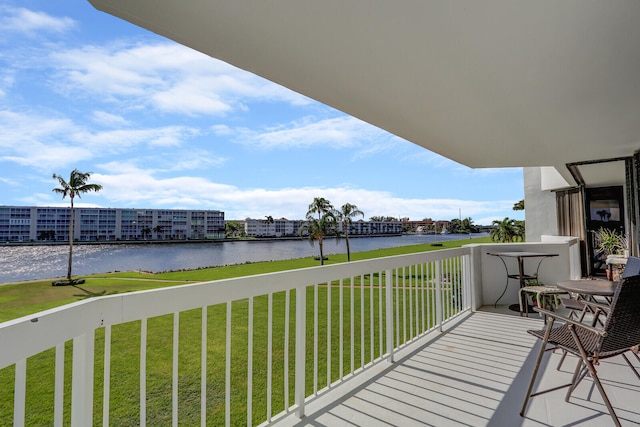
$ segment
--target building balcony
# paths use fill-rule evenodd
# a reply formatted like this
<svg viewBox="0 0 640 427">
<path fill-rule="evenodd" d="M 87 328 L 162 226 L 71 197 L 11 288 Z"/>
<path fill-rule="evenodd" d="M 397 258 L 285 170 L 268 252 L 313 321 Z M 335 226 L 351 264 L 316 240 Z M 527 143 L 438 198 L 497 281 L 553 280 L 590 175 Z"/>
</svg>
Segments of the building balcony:
<svg viewBox="0 0 640 427">
<path fill-rule="evenodd" d="M 541 263 L 538 280 L 547 284 L 580 276 L 577 240 L 547 238 L 541 243 L 481 245 L 238 278 L 86 300 L 0 324 L 0 416 L 14 425 L 296 425 L 609 425 L 611 421 L 590 379 L 583 381 L 568 404 L 561 390 L 532 399 L 525 418 L 518 416 L 538 343 L 525 330 L 543 328 L 543 321 L 535 316 L 525 318 L 505 308 L 517 300 L 518 281 L 508 280 L 504 265 L 490 251 L 530 251 L 559 254 Z M 640 381 L 616 358 L 601 363 L 600 372 L 621 420 L 628 425 L 640 423 Z M 556 371 L 558 354 L 548 354 L 542 383 L 563 382 L 570 378 L 576 361 L 569 359 Z M 536 263 L 524 265 L 526 270 L 536 269 Z M 498 307 L 493 305 L 504 291 Z"/>
</svg>

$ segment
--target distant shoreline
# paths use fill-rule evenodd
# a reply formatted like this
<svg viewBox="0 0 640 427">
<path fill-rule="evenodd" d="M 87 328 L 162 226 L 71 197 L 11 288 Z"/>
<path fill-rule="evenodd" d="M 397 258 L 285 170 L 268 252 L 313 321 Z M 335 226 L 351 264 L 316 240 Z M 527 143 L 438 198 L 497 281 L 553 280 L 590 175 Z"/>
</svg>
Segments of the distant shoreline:
<svg viewBox="0 0 640 427">
<path fill-rule="evenodd" d="M 262 237 L 219 239 L 176 239 L 154 240 L 116 240 L 94 241 L 74 241 L 74 246 L 79 245 L 98 245 L 139 244 L 143 245 L 148 244 L 187 244 L 191 243 L 198 244 L 211 244 L 233 242 L 257 242 L 278 241 L 307 240 L 304 237 L 292 236 L 286 237 Z M 54 242 L 46 241 L 35 241 L 31 242 L 3 242 L 0 246 L 69 246 L 69 241 L 58 241 Z M 368 235 L 349 235 L 349 238 L 393 237 L 401 236 L 404 234 L 372 234 Z M 326 238 L 334 240 L 335 236 Z"/>
</svg>

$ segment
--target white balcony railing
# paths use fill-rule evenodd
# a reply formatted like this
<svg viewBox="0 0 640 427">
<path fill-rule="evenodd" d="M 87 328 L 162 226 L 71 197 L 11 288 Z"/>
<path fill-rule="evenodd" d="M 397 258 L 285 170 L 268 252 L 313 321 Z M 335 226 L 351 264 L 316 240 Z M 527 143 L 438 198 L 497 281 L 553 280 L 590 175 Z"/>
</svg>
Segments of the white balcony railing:
<svg viewBox="0 0 640 427">
<path fill-rule="evenodd" d="M 14 426 L 38 424 L 83 426 L 90 425 L 198 425 L 268 424 L 292 413 L 302 417 L 308 404 L 344 382 L 394 358 L 394 354 L 430 332 L 437 332 L 446 322 L 492 299 L 504 284 L 501 272 L 485 254 L 496 247 L 472 245 L 468 247 L 361 261 L 103 297 L 86 300 L 0 324 L 0 419 L 13 421 Z M 559 267 L 574 257 L 570 244 L 540 244 L 543 250 L 560 251 Z"/>
</svg>

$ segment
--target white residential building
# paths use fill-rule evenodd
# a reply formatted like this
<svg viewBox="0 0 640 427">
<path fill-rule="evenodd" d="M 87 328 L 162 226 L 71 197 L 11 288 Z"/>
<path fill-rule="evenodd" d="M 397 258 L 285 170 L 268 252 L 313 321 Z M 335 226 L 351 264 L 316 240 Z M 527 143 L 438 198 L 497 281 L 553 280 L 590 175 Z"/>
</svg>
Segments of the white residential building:
<svg viewBox="0 0 640 427">
<path fill-rule="evenodd" d="M 190 239 L 224 239 L 224 212 L 215 210 L 176 210 L 97 208 L 78 208 L 74 208 L 74 240 L 81 241 L 145 240 Z M 67 241 L 69 236 L 70 208 L 62 207 L 48 207 L 0 206 L 0 242 L 61 241 Z"/>
</svg>

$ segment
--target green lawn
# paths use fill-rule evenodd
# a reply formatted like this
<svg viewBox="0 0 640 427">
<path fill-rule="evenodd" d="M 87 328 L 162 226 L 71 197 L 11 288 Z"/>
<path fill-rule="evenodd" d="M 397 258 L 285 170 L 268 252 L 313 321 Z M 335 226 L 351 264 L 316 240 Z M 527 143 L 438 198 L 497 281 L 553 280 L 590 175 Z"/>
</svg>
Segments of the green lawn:
<svg viewBox="0 0 640 427">
<path fill-rule="evenodd" d="M 331 326 L 326 324 L 328 286 L 318 287 L 318 364 L 318 389 L 327 386 L 327 357 L 332 359 L 330 380 L 334 381 L 351 371 L 351 347 L 356 368 L 361 365 L 361 349 L 364 348 L 364 362 L 380 356 L 379 332 L 375 331 L 372 354 L 370 339 L 370 319 L 374 316 L 374 330 L 378 327 L 378 304 L 381 298 L 384 307 L 384 294 L 380 295 L 377 288 L 379 276 L 365 277 L 364 292 L 357 288 L 353 294 L 354 339 L 351 344 L 351 290 L 347 279 L 343 293 L 343 366 L 340 372 L 339 355 L 340 318 L 339 314 L 340 288 L 331 286 Z M 108 294 L 157 288 L 181 284 L 316 266 L 319 262 L 310 257 L 296 260 L 266 262 L 157 274 L 123 273 L 89 276 L 83 289 L 90 292 Z M 139 399 L 140 321 L 113 326 L 111 342 L 111 424 L 120 426 L 138 425 Z M 147 425 L 168 425 L 171 420 L 171 389 L 173 314 L 147 320 Z M 199 425 L 200 409 L 200 346 L 202 310 L 193 310 L 180 313 L 179 378 L 179 420 L 181 425 Z M 209 425 L 224 425 L 226 328 L 226 304 L 207 307 L 207 413 Z M 72 287 L 52 287 L 48 281 L 0 286 L 0 320 L 6 320 L 85 298 L 86 292 Z M 246 425 L 248 346 L 248 300 L 232 302 L 231 343 L 231 381 L 232 425 Z M 28 359 L 27 410 L 27 425 L 51 425 L 53 420 L 53 367 L 55 351 L 49 350 Z M 252 419 L 254 424 L 264 421 L 266 416 L 267 328 L 268 296 L 260 296 L 253 299 L 254 308 Z M 284 373 L 285 291 L 272 296 L 273 330 L 272 373 L 273 379 L 273 414 L 283 411 L 285 404 Z M 487 238 L 449 242 L 440 247 L 421 245 L 385 249 L 351 254 L 353 260 L 389 256 L 485 242 Z M 0 371 L 0 426 L 11 425 L 13 401 L 13 366 Z M 96 424 L 101 424 L 102 408 L 102 377 L 104 346 L 104 328 L 96 331 L 95 387 L 94 418 Z M 307 294 L 307 394 L 313 393 L 313 294 L 310 290 Z M 289 321 L 289 404 L 293 403 L 295 317 L 295 291 L 292 291 Z M 65 424 L 70 420 L 71 345 L 69 341 L 65 354 Z M 400 307 L 409 303 L 409 292 L 393 293 Z M 361 297 L 365 305 L 364 333 L 361 337 L 360 306 Z M 346 262 L 346 255 L 331 255 L 328 263 Z M 417 311 L 418 292 L 413 292 L 411 302 Z M 327 332 L 331 329 L 331 350 L 327 352 Z M 374 313 L 368 312 L 371 295 L 375 303 Z M 429 318 L 426 325 L 427 330 L 434 319 Z M 360 278 L 356 278 L 353 285 L 360 285 Z M 367 286 L 374 284 L 373 295 Z M 400 320 L 401 337 L 405 334 Z"/>
</svg>

